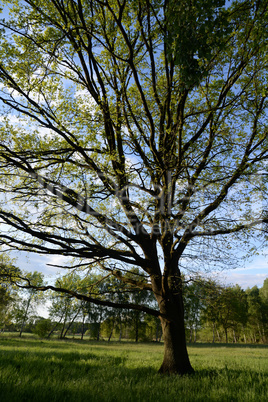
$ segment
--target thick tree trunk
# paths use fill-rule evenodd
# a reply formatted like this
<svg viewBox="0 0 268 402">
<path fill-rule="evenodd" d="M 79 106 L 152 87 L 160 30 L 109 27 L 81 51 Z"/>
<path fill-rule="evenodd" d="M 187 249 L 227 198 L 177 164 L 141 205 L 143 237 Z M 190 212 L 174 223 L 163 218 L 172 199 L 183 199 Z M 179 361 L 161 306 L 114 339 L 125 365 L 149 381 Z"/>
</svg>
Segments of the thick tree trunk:
<svg viewBox="0 0 268 402">
<path fill-rule="evenodd" d="M 190 374 L 194 372 L 189 360 L 186 344 L 186 339 L 185 334 L 184 325 L 183 321 L 179 320 L 177 322 L 161 318 L 164 342 L 164 357 L 163 362 L 159 370 L 159 373 L 176 374 L 184 375 L 185 374 Z"/>
<path fill-rule="evenodd" d="M 167 257 L 163 275 L 160 282 L 159 276 L 151 277 L 152 281 L 152 288 L 159 306 L 160 315 L 164 344 L 164 356 L 162 364 L 159 370 L 159 373 L 164 374 L 175 374 L 182 375 L 195 373 L 191 365 L 187 351 L 184 318 L 183 287 L 177 260 L 172 261 Z"/>
<path fill-rule="evenodd" d="M 160 307 L 162 329 L 164 342 L 164 358 L 161 366 L 158 373 L 175 374 L 183 375 L 186 374 L 190 374 L 194 372 L 189 360 L 186 344 L 186 338 L 184 320 L 184 309 L 181 285 L 175 287 L 175 290 L 173 286 L 169 286 L 169 291 L 162 300 L 157 299 Z"/>
</svg>

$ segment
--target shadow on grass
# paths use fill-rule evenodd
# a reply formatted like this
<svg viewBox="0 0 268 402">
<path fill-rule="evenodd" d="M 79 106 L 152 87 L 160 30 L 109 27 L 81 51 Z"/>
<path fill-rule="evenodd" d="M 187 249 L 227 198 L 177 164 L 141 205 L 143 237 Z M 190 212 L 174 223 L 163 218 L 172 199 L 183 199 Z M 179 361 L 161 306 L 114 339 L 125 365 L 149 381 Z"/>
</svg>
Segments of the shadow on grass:
<svg viewBox="0 0 268 402">
<path fill-rule="evenodd" d="M 108 401 L 112 389 L 114 394 L 122 395 L 122 382 L 132 387 L 140 381 L 144 381 L 144 379 L 155 374 L 155 370 L 149 367 L 133 368 L 126 368 L 125 363 L 127 359 L 127 355 L 117 356 L 110 355 L 104 352 L 96 354 L 89 351 L 77 352 L 56 350 L 47 351 L 32 349 L 29 344 L 29 349 L 16 348 L 15 350 L 6 349 L 0 350 L 0 402 L 13 402 L 20 401 L 30 402 L 34 401 L 39 402 L 47 401 L 51 402 L 84 401 Z"/>
<path fill-rule="evenodd" d="M 159 375 L 154 368 L 140 365 L 140 367 L 128 367 L 129 358 L 126 354 L 116 355 L 110 354 L 105 350 L 94 351 L 85 349 L 72 352 L 71 345 L 64 343 L 43 342 L 46 349 L 42 349 L 42 342 L 29 341 L 24 343 L 13 339 L 2 343 L 15 348 L 6 348 L 0 349 L 0 402 L 7 402 L 73 402 L 88 401 L 92 402 L 123 401 L 157 401 L 177 400 L 167 398 L 172 387 L 181 392 L 188 387 L 198 389 L 196 397 L 206 383 L 208 387 L 205 392 L 214 385 L 220 387 L 223 381 L 227 390 L 231 383 L 235 393 L 238 379 L 247 379 L 246 387 L 250 388 L 252 384 L 263 384 L 267 376 L 263 373 L 260 381 L 260 373 L 241 367 L 234 369 L 223 368 L 215 369 L 199 369 L 192 375 L 182 379 L 177 376 L 164 377 Z M 216 344 L 216 347 L 225 345 Z M 187 400 L 200 400 L 191 398 Z"/>
</svg>

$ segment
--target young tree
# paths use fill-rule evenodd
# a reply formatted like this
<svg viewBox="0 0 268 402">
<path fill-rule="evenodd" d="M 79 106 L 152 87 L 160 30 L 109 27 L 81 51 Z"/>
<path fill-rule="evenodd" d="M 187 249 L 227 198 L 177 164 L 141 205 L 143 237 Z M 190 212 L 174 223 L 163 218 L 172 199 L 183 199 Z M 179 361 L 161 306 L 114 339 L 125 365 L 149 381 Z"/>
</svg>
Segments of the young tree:
<svg viewBox="0 0 268 402">
<path fill-rule="evenodd" d="M 199 262 L 224 261 L 235 238 L 242 237 L 268 218 L 259 212 L 252 214 L 250 201 L 254 193 L 266 197 L 266 188 L 258 183 L 257 178 L 268 156 L 266 112 L 267 108 L 267 1 L 237 0 L 228 6 L 221 0 L 197 1 L 153 0 L 49 0 L 41 3 L 37 0 L 4 1 L 11 9 L 11 17 L 1 21 L 0 68 L 1 131 L 0 150 L 1 193 L 0 222 L 3 226 L 0 240 L 10 248 L 43 254 L 58 254 L 78 258 L 83 267 L 96 265 L 105 275 L 112 274 L 120 281 L 154 293 L 159 307 L 155 309 L 132 303 L 119 303 L 67 289 L 65 293 L 101 305 L 130 308 L 160 317 L 165 345 L 164 357 L 160 373 L 192 373 L 186 347 L 181 272 L 182 267 L 197 269 Z M 144 271 L 144 275 L 125 275 L 134 266 Z"/>
</svg>

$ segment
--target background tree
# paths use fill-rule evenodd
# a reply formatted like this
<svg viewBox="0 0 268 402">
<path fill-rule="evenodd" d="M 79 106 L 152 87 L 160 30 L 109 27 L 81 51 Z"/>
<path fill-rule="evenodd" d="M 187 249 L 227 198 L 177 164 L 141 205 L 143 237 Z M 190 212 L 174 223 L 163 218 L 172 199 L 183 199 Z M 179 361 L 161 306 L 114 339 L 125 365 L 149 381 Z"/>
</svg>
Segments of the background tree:
<svg viewBox="0 0 268 402">
<path fill-rule="evenodd" d="M 254 287 L 247 289 L 248 311 L 249 316 L 248 319 L 248 326 L 249 334 L 251 342 L 255 342 L 260 341 L 265 342 L 267 334 L 267 310 L 268 312 L 267 305 L 267 298 L 261 296 L 261 294 L 264 296 L 265 292 L 262 293 L 258 287 L 254 285 Z M 264 283 L 263 290 L 267 281 L 266 281 Z"/>
<path fill-rule="evenodd" d="M 20 326 L 19 333 L 20 338 L 26 323 L 30 317 L 36 314 L 37 307 L 44 295 L 33 288 L 25 288 L 23 292 L 20 292 L 20 297 L 16 301 L 16 305 L 14 309 L 14 316 L 15 314 L 17 324 Z M 29 284 L 30 282 L 34 287 L 38 287 L 43 285 L 43 274 L 39 272 L 35 271 L 36 272 L 26 274 L 25 278 Z"/>
<path fill-rule="evenodd" d="M 41 4 L 36 0 L 19 1 L 4 1 L 12 10 L 11 17 L 1 21 L 0 54 L 0 95 L 1 105 L 0 152 L 1 192 L 0 221 L 2 225 L 1 242 L 11 249 L 75 257 L 89 275 L 95 265 L 104 275 L 112 274 L 123 284 L 153 292 L 158 304 L 157 310 L 133 303 L 120 303 L 66 288 L 65 293 L 82 300 L 104 306 L 126 308 L 149 313 L 160 318 L 165 346 L 164 357 L 160 373 L 192 373 L 186 348 L 182 291 L 182 269 L 197 270 L 204 261 L 207 268 L 215 262 L 224 264 L 234 241 L 247 240 L 250 232 L 257 233 L 261 222 L 268 222 L 261 210 L 250 208 L 253 194 L 267 200 L 266 186 L 256 182 L 267 158 L 267 1 L 234 1 L 228 6 L 217 0 L 186 2 L 147 0 L 116 1 L 112 0 L 67 1 L 49 0 Z M 134 266 L 143 271 L 143 276 L 127 273 Z M 56 286 L 45 286 L 38 289 L 64 291 Z"/>
</svg>

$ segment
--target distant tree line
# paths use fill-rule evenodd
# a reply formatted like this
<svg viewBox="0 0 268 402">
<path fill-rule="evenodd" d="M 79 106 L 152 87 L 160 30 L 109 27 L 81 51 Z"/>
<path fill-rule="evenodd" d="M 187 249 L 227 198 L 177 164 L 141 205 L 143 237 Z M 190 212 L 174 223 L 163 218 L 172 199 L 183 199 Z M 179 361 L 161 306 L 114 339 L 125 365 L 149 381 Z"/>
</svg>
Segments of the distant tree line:
<svg viewBox="0 0 268 402">
<path fill-rule="evenodd" d="M 16 331 L 21 336 L 22 332 L 33 332 L 42 337 L 56 336 L 62 338 L 73 336 L 78 336 L 82 339 L 86 336 L 96 340 L 126 339 L 138 341 L 160 341 L 162 337 L 160 321 L 157 317 L 148 315 L 141 311 L 103 306 L 98 306 L 92 303 L 77 299 L 67 294 L 52 291 L 44 293 L 29 289 L 20 289 L 9 282 L 1 280 L 0 287 L 0 331 Z M 225 342 L 268 343 L 268 277 L 260 289 L 256 286 L 243 290 L 239 285 L 231 286 L 224 286 L 214 281 L 197 278 L 190 281 L 184 280 L 185 323 L 188 342 Z M 156 302 L 151 292 L 142 289 L 132 289 L 128 286 L 124 287 L 115 277 L 108 275 L 105 280 L 96 274 L 89 277 L 82 278 L 78 273 L 73 272 L 57 279 L 54 285 L 76 291 L 87 290 L 91 295 L 105 298 L 109 295 L 110 300 L 124 304 L 131 303 L 141 304 L 153 308 Z M 40 286 L 45 281 L 42 274 L 35 272 L 28 274 L 30 280 Z M 41 317 L 38 313 L 40 306 L 47 304 L 48 318 Z"/>
</svg>

